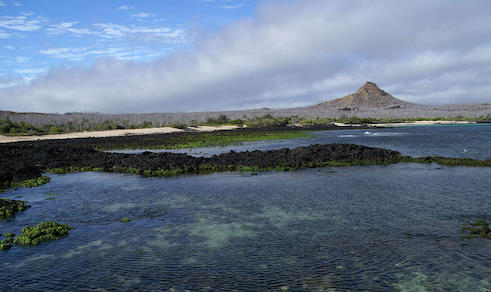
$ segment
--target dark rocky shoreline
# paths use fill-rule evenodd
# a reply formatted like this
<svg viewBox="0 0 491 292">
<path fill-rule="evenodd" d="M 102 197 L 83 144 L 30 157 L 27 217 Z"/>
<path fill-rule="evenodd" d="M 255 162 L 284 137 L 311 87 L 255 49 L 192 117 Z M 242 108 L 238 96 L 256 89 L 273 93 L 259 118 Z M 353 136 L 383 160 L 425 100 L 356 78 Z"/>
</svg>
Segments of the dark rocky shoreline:
<svg viewBox="0 0 491 292">
<path fill-rule="evenodd" d="M 469 159 L 433 157 L 414 158 L 402 155 L 396 151 L 351 144 L 338 144 L 314 145 L 292 149 L 287 148 L 267 151 L 231 152 L 210 157 L 196 157 L 184 154 L 146 152 L 139 154 L 127 154 L 98 151 L 93 149 L 115 144 L 124 145 L 131 143 L 139 142 L 147 146 L 180 135 L 199 135 L 199 133 L 186 132 L 169 134 L 96 138 L 87 138 L 60 140 L 43 140 L 32 142 L 21 142 L 0 144 L 0 187 L 23 186 L 20 182 L 37 179 L 28 185 L 35 186 L 50 181 L 39 179 L 43 173 L 47 171 L 58 173 L 90 170 L 112 172 L 127 172 L 152 176 L 165 176 L 186 173 L 197 173 L 217 171 L 240 170 L 258 171 L 263 170 L 290 170 L 313 167 L 382 164 L 402 162 L 434 163 L 456 166 L 460 165 L 471 166 L 491 166 L 491 160 L 484 161 Z M 242 129 L 237 131 L 255 131 L 255 129 Z"/>
<path fill-rule="evenodd" d="M 0 145 L 0 185 L 9 186 L 17 182 L 38 177 L 44 172 L 51 169 L 72 170 L 82 169 L 86 170 L 117 171 L 126 171 L 147 174 L 177 170 L 181 173 L 186 172 L 191 173 L 206 170 L 220 171 L 237 169 L 244 167 L 263 169 L 293 169 L 318 166 L 328 162 L 359 163 L 388 163 L 397 160 L 400 156 L 399 152 L 358 145 L 345 144 L 314 145 L 292 149 L 283 149 L 267 151 L 257 151 L 236 153 L 232 152 L 207 158 L 190 156 L 185 154 L 163 153 L 153 153 L 131 154 L 111 153 L 93 150 L 94 146 L 100 143 L 116 142 L 125 143 L 130 139 L 142 139 L 137 136 L 89 139 L 49 140 L 30 142 L 19 142 Z"/>
</svg>

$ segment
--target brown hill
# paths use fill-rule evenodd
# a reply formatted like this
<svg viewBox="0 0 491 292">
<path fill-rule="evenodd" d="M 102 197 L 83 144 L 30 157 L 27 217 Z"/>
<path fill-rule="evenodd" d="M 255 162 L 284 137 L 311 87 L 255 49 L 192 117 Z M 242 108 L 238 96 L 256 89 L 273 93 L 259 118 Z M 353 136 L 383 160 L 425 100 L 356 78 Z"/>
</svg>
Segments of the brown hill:
<svg viewBox="0 0 491 292">
<path fill-rule="evenodd" d="M 349 108 L 357 107 L 374 108 L 396 108 L 409 106 L 414 104 L 407 102 L 401 100 L 394 97 L 388 93 L 379 88 L 375 83 L 367 81 L 358 91 L 354 93 L 341 98 L 335 99 L 331 101 L 319 104 L 318 106 L 322 107 Z"/>
</svg>

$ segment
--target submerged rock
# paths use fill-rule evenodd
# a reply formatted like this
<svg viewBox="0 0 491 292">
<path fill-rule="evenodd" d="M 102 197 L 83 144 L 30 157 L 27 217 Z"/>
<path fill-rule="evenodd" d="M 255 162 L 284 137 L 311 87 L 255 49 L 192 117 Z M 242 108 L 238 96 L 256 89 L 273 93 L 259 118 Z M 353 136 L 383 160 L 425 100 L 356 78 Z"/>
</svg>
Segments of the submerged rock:
<svg viewBox="0 0 491 292">
<path fill-rule="evenodd" d="M 29 208 L 30 206 L 25 204 L 28 202 L 23 201 L 0 198 L 0 219 L 5 219 L 9 218 L 14 217 L 17 212 L 20 212 L 25 210 Z"/>
</svg>

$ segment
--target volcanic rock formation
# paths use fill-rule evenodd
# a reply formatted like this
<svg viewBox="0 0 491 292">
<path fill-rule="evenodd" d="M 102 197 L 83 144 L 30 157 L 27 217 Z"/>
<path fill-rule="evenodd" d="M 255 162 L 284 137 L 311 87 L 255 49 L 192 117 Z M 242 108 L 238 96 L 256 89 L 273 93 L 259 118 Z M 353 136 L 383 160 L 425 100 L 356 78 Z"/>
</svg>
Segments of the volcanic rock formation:
<svg viewBox="0 0 491 292">
<path fill-rule="evenodd" d="M 371 82 L 366 82 L 358 91 L 354 93 L 341 98 L 335 99 L 331 101 L 319 104 L 318 106 L 323 107 L 348 108 L 358 107 L 373 108 L 399 108 L 414 105 L 414 104 L 407 102 L 401 100 L 394 97 L 388 93 L 379 88 L 375 83 Z"/>
</svg>

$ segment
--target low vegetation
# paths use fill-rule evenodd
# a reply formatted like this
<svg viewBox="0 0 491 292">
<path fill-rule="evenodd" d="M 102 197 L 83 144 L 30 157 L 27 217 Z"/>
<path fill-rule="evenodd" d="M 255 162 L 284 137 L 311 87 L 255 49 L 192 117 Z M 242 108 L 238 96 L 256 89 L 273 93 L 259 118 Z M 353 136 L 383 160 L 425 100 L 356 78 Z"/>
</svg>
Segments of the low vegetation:
<svg viewBox="0 0 491 292">
<path fill-rule="evenodd" d="M 45 221 L 40 223 L 36 226 L 30 226 L 23 228 L 22 233 L 18 236 L 17 236 L 13 242 L 14 244 L 22 246 L 30 246 L 37 245 L 44 242 L 55 240 L 57 240 L 68 235 L 68 231 L 73 228 L 65 224 L 60 224 L 55 222 L 49 221 Z"/>
<path fill-rule="evenodd" d="M 462 237 L 470 239 L 475 238 L 480 238 L 478 237 L 484 238 L 491 239 L 491 231 L 489 227 L 489 222 L 488 224 L 487 220 L 481 219 L 482 220 L 478 220 L 475 222 L 471 222 L 465 225 L 462 229 L 463 232 L 468 233 L 468 235 Z"/>
<path fill-rule="evenodd" d="M 437 121 L 442 120 L 465 121 L 474 121 L 491 122 L 491 115 L 476 117 L 469 117 L 457 116 L 453 117 L 415 118 L 364 118 L 355 116 L 332 118 L 306 117 L 301 117 L 297 115 L 287 116 L 275 116 L 268 114 L 261 116 L 250 117 L 244 116 L 238 119 L 231 119 L 225 114 L 221 114 L 215 117 L 209 117 L 200 121 L 193 120 L 189 121 L 177 121 L 165 123 L 160 120 L 156 121 L 145 120 L 139 123 L 123 119 L 110 120 L 98 117 L 95 121 L 88 118 L 81 118 L 80 120 L 59 122 L 55 124 L 51 123 L 45 123 L 40 126 L 35 126 L 26 121 L 12 122 L 8 117 L 4 118 L 0 118 L 0 134 L 5 135 L 37 135 L 74 132 L 105 130 L 149 128 L 156 127 L 173 127 L 183 129 L 192 126 L 209 125 L 207 126 L 230 125 L 245 126 L 254 128 L 291 125 L 316 126 L 322 126 L 329 125 L 333 123 L 358 124 L 411 122 L 424 120 Z"/>
<path fill-rule="evenodd" d="M 92 121 L 84 119 L 78 122 L 71 122 L 56 124 L 44 124 L 43 126 L 37 127 L 27 122 L 22 121 L 18 122 L 11 121 L 8 117 L 6 118 L 0 118 L 0 134 L 5 135 L 36 135 L 53 134 L 75 132 L 90 131 L 105 130 L 126 129 L 149 128 L 163 126 L 149 121 L 145 121 L 140 124 L 133 124 L 128 121 L 118 121 L 104 120 L 101 122 Z"/>
<path fill-rule="evenodd" d="M 14 217 L 16 213 L 21 212 L 29 208 L 30 206 L 26 204 L 28 202 L 23 201 L 1 198 L 0 201 L 0 219 L 6 219 Z"/>
</svg>

